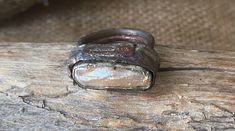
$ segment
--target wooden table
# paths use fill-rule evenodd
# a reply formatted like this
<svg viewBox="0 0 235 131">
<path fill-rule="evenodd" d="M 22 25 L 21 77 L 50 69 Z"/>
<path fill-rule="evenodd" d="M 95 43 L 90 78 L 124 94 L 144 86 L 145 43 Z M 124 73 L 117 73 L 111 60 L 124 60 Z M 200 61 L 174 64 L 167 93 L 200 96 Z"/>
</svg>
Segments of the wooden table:
<svg viewBox="0 0 235 131">
<path fill-rule="evenodd" d="M 133 129 L 146 130 L 150 129 L 177 130 L 220 130 L 231 129 L 235 130 L 235 52 L 221 51 L 215 51 L 211 52 L 195 50 L 187 50 L 164 46 L 157 46 L 156 49 L 160 54 L 161 66 L 161 70 L 158 75 L 157 82 L 154 87 L 149 90 L 140 92 L 135 92 L 95 90 L 85 90 L 73 85 L 71 80 L 67 77 L 66 63 L 69 53 L 73 46 L 73 43 L 0 43 L 0 125 L 0 129 L 35 129 L 50 130 L 93 129 L 112 130 L 117 129 L 122 130 Z"/>
</svg>

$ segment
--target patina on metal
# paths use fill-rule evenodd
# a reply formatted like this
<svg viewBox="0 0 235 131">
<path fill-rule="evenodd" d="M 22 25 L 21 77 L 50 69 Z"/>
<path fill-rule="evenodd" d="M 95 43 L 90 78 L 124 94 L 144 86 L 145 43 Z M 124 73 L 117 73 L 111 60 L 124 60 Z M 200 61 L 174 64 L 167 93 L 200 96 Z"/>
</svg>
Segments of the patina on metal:
<svg viewBox="0 0 235 131">
<path fill-rule="evenodd" d="M 154 40 L 153 36 L 149 33 L 140 30 L 134 29 L 120 28 L 122 29 L 113 29 L 103 30 L 98 32 L 92 33 L 82 38 L 77 42 L 76 46 L 72 52 L 68 62 L 69 75 L 73 80 L 75 84 L 76 84 L 83 88 L 100 89 L 122 89 L 145 90 L 149 88 L 154 85 L 157 72 L 159 68 L 159 58 L 157 53 L 154 49 Z"/>
</svg>

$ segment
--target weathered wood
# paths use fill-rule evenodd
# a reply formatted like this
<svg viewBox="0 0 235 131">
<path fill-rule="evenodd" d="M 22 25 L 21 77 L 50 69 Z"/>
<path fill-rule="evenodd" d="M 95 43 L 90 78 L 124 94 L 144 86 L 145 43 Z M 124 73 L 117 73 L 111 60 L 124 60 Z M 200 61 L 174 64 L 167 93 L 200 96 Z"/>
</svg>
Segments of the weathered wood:
<svg viewBox="0 0 235 131">
<path fill-rule="evenodd" d="M 72 81 L 68 78 L 66 70 L 66 61 L 73 44 L 68 43 L 0 43 L 0 83 L 1 87 L 0 104 L 0 128 L 6 129 L 27 128 L 28 125 L 33 129 L 59 129 L 66 128 L 73 129 L 77 128 L 88 129 L 138 129 L 142 130 L 146 129 L 167 129 L 198 130 L 202 129 L 215 130 L 235 129 L 235 52 L 220 51 L 208 52 L 204 51 L 179 49 L 163 46 L 156 47 L 160 55 L 161 63 L 161 70 L 157 78 L 157 82 L 155 86 L 149 90 L 141 92 L 133 92 L 94 90 L 85 90 L 72 85 Z M 49 121 L 44 122 L 40 119 L 35 119 L 35 117 L 41 117 Z M 39 113 L 44 109 L 46 113 Z M 32 128 L 32 122 L 36 124 Z M 49 126 L 43 126 L 46 122 Z M 18 110 L 24 109 L 23 113 Z M 35 110 L 34 114 L 31 110 Z"/>
</svg>

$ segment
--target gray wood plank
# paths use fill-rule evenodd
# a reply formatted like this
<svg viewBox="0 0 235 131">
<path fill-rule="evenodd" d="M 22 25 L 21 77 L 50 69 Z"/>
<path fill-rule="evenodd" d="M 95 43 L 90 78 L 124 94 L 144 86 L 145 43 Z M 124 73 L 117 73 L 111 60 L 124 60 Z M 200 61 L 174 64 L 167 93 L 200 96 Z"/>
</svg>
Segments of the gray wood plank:
<svg viewBox="0 0 235 131">
<path fill-rule="evenodd" d="M 66 118 L 66 122 L 72 122 L 75 127 L 83 129 L 106 129 L 111 130 L 115 129 L 119 130 L 134 129 L 146 130 L 159 129 L 171 130 L 175 129 L 182 130 L 216 130 L 235 129 L 235 52 L 223 51 L 218 51 L 208 52 L 204 51 L 180 49 L 164 46 L 159 46 L 155 48 L 159 52 L 161 61 L 161 70 L 158 75 L 157 82 L 154 87 L 146 91 L 127 91 L 85 90 L 73 85 L 71 80 L 67 77 L 66 62 L 70 51 L 73 47 L 73 43 L 0 43 L 0 91 L 3 95 L 0 97 L 16 98 L 25 103 L 18 106 L 23 107 L 32 108 L 36 107 L 44 110 L 61 114 Z M 0 128 L 9 128 L 16 125 L 7 123 L 13 115 L 9 114 L 8 118 L 0 120 Z M 26 116 L 34 121 L 35 116 L 30 113 Z M 1 115 L 5 113 L 6 109 L 0 108 Z M 0 100 L 2 104 L 8 104 L 4 100 Z M 42 114 L 48 119 L 52 119 L 46 114 Z M 27 126 L 26 123 L 21 123 L 22 126 Z M 10 110 L 17 110 L 14 106 Z M 47 129 L 47 126 L 39 128 Z M 15 101 L 14 104 L 20 103 Z"/>
</svg>

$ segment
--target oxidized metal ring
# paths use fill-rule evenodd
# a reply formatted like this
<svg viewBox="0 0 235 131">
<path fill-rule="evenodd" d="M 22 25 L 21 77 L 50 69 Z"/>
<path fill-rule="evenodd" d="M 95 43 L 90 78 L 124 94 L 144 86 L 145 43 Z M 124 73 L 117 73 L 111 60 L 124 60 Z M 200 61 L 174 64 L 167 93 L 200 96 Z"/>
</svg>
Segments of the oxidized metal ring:
<svg viewBox="0 0 235 131">
<path fill-rule="evenodd" d="M 100 89 L 128 89 L 145 90 L 149 88 L 154 85 L 156 76 L 159 66 L 159 58 L 157 53 L 154 49 L 154 39 L 152 35 L 146 32 L 140 30 L 132 29 L 120 28 L 122 29 L 110 29 L 97 32 L 93 33 L 82 38 L 77 42 L 76 46 L 72 52 L 70 57 L 68 66 L 69 72 L 69 76 L 73 79 L 74 83 L 78 85 L 83 88 Z"/>
</svg>

